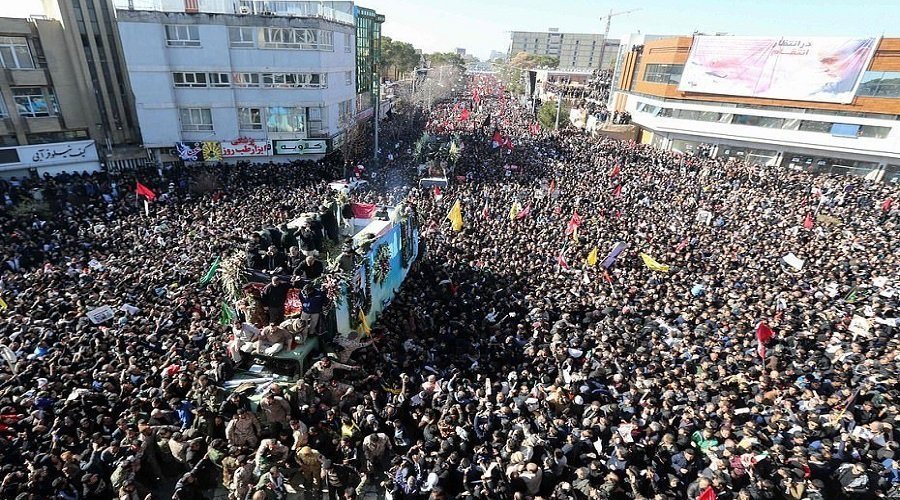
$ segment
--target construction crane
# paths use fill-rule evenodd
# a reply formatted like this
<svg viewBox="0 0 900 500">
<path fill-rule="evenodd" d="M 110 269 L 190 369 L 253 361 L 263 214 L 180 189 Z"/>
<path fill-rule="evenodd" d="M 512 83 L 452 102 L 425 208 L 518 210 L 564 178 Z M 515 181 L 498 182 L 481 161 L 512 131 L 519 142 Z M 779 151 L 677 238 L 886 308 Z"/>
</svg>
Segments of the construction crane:
<svg viewBox="0 0 900 500">
<path fill-rule="evenodd" d="M 603 68 L 604 59 L 606 46 L 610 31 L 612 18 L 614 17 L 631 13 L 641 10 L 640 8 L 623 11 L 613 12 L 612 8 L 607 15 L 600 18 L 600 20 L 606 19 L 606 23 L 603 41 L 602 43 L 600 55 L 600 63 L 601 71 Z"/>
</svg>

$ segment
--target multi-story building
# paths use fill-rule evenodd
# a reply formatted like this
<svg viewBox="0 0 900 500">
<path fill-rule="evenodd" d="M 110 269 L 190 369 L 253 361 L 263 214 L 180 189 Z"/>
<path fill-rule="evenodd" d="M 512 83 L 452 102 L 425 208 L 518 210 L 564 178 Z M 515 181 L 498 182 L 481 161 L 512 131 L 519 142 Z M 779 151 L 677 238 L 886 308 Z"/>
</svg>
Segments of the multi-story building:
<svg viewBox="0 0 900 500">
<path fill-rule="evenodd" d="M 515 31 L 511 32 L 511 42 L 509 52 L 509 57 L 514 57 L 517 53 L 524 52 L 541 56 L 549 56 L 559 59 L 558 68 L 584 68 L 612 70 L 620 44 L 619 40 L 611 39 L 606 40 L 603 34 L 562 33 L 556 28 L 551 28 L 546 32 L 535 32 Z"/>
<path fill-rule="evenodd" d="M 381 26 L 385 19 L 384 16 L 371 9 L 355 6 L 354 11 L 356 26 L 356 64 L 357 70 L 356 93 L 356 107 L 358 115 L 358 119 L 362 120 L 374 116 L 374 107 L 375 99 L 379 98 L 380 84 L 377 65 L 380 61 L 381 47 Z"/>
<path fill-rule="evenodd" d="M 90 136 L 94 125 L 91 119 L 91 102 L 84 101 L 80 88 L 84 82 L 79 81 L 67 48 L 67 42 L 62 24 L 58 21 L 49 19 L 0 18 L 0 121 L 0 174 L 4 177 L 50 174 L 69 172 L 95 171 L 101 168 L 97 148 Z"/>
<path fill-rule="evenodd" d="M 839 172 L 885 179 L 900 179 L 900 59 L 900 38 L 760 38 L 717 36 L 694 36 L 632 41 L 624 51 L 611 100 L 613 110 L 629 112 L 639 129 L 639 141 L 688 154 L 702 149 L 704 154 L 787 168 L 800 168 L 815 172 Z"/>
<path fill-rule="evenodd" d="M 147 2 L 116 0 L 119 35 L 144 146 L 160 161 L 199 161 L 238 159 L 290 160 L 301 157 L 314 158 L 328 151 L 331 143 L 355 117 L 357 87 L 353 4 L 349 2 L 323 2 L 282 0 L 275 2 L 256 0 L 158 0 L 148 7 Z"/>
<path fill-rule="evenodd" d="M 140 137 L 132 103 L 117 30 L 115 26 L 115 7 L 112 0 L 43 0 L 43 8 L 45 16 L 61 22 L 69 58 L 75 71 L 75 79 L 81 100 L 86 104 L 87 117 L 92 125 L 89 132 L 100 147 L 108 169 L 115 170 L 122 167 L 135 166 L 145 160 L 146 156 L 138 146 Z"/>
</svg>

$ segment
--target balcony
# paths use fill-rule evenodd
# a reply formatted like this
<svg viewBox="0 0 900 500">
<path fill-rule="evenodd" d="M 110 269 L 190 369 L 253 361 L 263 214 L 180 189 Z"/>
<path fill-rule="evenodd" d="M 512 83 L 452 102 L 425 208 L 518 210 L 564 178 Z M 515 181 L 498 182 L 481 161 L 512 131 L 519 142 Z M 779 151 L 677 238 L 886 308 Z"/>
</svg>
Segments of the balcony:
<svg viewBox="0 0 900 500">
<path fill-rule="evenodd" d="M 347 6 L 348 12 L 325 6 L 322 2 L 307 0 L 112 0 L 116 9 L 125 10 L 194 13 L 249 15 L 317 18 L 353 26 L 355 22 L 352 12 L 352 2 L 330 2 Z"/>
</svg>

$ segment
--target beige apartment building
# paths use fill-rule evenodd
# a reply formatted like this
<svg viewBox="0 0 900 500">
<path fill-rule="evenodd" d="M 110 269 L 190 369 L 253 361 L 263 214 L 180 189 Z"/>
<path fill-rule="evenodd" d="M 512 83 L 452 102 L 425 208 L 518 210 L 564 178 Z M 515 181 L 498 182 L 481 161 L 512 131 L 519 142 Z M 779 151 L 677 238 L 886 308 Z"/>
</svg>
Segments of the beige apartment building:
<svg viewBox="0 0 900 500">
<path fill-rule="evenodd" d="M 512 57 L 521 52 L 558 58 L 560 68 L 584 68 L 613 70 L 620 43 L 614 39 L 605 40 L 603 34 L 572 33 L 562 33 L 556 28 L 551 28 L 545 32 L 511 31 L 511 43 L 508 55 Z"/>
</svg>

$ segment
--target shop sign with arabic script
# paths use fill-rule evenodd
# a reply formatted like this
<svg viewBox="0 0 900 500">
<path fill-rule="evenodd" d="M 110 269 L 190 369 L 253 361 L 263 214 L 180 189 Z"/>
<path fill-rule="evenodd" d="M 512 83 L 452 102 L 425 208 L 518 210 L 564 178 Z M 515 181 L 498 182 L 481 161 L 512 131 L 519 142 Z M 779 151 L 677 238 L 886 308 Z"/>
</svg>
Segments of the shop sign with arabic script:
<svg viewBox="0 0 900 500">
<path fill-rule="evenodd" d="M 222 156 L 226 158 L 237 157 L 245 157 L 268 156 L 272 154 L 272 145 L 270 141 L 266 140 L 246 138 L 239 138 L 234 140 L 221 142 Z"/>
</svg>

